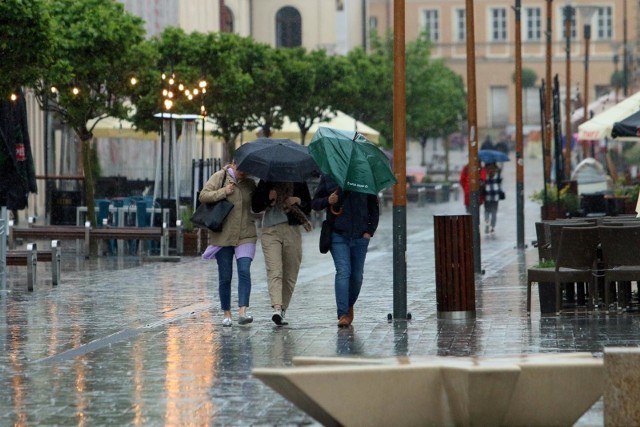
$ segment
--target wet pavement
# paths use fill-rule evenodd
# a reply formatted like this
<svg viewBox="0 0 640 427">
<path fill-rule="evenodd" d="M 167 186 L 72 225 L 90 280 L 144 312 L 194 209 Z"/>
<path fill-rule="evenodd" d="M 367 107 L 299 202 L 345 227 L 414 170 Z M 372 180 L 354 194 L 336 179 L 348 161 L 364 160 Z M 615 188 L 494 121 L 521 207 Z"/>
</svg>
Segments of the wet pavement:
<svg viewBox="0 0 640 427">
<path fill-rule="evenodd" d="M 223 328 L 217 297 L 217 271 L 215 263 L 185 256 L 179 263 L 142 262 L 136 257 L 103 257 L 89 261 L 75 255 L 75 245 L 65 246 L 61 285 L 52 289 L 48 263 L 38 264 L 38 283 L 33 294 L 26 291 L 24 268 L 9 267 L 9 287 L 0 296 L 0 425 L 239 425 L 318 425 L 311 418 L 250 375 L 252 367 L 289 367 L 294 356 L 339 356 L 382 357 L 402 355 L 479 356 L 588 351 L 600 356 L 605 346 L 635 346 L 640 344 L 640 316 L 629 314 L 580 313 L 541 317 L 537 300 L 534 296 L 531 319 L 526 316 L 526 268 L 537 261 L 537 251 L 530 246 L 535 237 L 534 221 L 539 220 L 539 206 L 525 198 L 526 250 L 517 250 L 513 161 L 504 171 L 507 200 L 500 203 L 498 227 L 494 235 L 481 235 L 483 275 L 476 275 L 476 320 L 439 320 L 437 315 L 435 291 L 433 215 L 464 214 L 461 199 L 419 207 L 411 202 L 407 208 L 407 302 L 412 321 L 387 322 L 387 315 L 393 312 L 392 208 L 382 210 L 380 229 L 370 244 L 361 296 L 355 308 L 355 319 L 352 329 L 336 328 L 331 256 L 317 252 L 318 229 L 303 236 L 303 261 L 296 290 L 287 315 L 290 325 L 278 328 L 272 323 L 262 254 L 260 249 L 252 266 L 251 312 L 256 320 L 251 325 Z M 528 195 L 542 186 L 536 160 L 524 168 Z M 578 421 L 579 426 L 603 426 L 601 400 Z"/>
</svg>

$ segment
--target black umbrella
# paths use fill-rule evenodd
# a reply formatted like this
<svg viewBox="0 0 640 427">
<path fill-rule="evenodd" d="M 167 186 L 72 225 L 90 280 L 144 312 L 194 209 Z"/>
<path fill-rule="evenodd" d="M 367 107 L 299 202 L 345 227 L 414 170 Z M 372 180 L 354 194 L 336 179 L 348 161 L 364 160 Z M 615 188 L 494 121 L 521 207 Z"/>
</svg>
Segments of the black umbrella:
<svg viewBox="0 0 640 427">
<path fill-rule="evenodd" d="M 611 134 L 613 138 L 624 137 L 640 137 L 640 111 L 639 111 L 627 117 L 621 121 L 614 123 Z"/>
<path fill-rule="evenodd" d="M 308 152 L 308 147 L 296 143 L 288 139 L 280 139 L 260 138 L 254 141 L 241 145 L 235 152 L 235 158 L 237 169 L 267 181 L 276 182 L 303 182 L 308 178 L 319 175 L 319 171 L 315 162 Z"/>
</svg>

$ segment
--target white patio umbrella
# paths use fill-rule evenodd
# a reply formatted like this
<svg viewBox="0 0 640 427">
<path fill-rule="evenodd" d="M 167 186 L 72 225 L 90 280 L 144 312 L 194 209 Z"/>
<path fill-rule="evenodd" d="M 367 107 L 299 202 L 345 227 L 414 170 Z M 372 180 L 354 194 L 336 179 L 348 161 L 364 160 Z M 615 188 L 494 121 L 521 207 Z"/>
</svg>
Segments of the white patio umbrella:
<svg viewBox="0 0 640 427">
<path fill-rule="evenodd" d="M 595 116 L 578 127 L 578 140 L 587 141 L 600 140 L 606 138 L 611 138 L 611 132 L 614 123 L 619 121 L 640 110 L 640 92 L 637 92 L 614 106 Z"/>
</svg>

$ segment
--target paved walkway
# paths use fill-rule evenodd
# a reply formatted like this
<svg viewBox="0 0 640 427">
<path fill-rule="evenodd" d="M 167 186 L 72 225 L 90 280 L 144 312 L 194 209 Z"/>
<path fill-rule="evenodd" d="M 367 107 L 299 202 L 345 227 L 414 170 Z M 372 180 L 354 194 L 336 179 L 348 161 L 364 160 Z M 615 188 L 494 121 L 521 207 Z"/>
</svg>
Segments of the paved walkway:
<svg viewBox="0 0 640 427">
<path fill-rule="evenodd" d="M 365 282 L 352 329 L 337 329 L 333 291 L 333 267 L 330 255 L 322 255 L 317 251 L 318 229 L 304 236 L 304 256 L 296 292 L 287 316 L 291 325 L 277 328 L 271 322 L 263 260 L 260 249 L 252 267 L 253 283 L 250 309 L 255 319 L 252 325 L 222 328 L 217 298 L 217 273 L 215 263 L 185 257 L 178 263 L 142 263 L 135 257 L 105 257 L 89 261 L 75 256 L 73 245 L 65 251 L 61 286 L 51 289 L 46 263 L 39 264 L 39 282 L 34 293 L 24 291 L 24 271 L 11 266 L 8 289 L 0 298 L 0 425 L 316 425 L 315 421 L 250 375 L 253 367 L 290 366 L 292 357 L 349 355 L 365 357 L 408 355 L 492 356 L 524 353 L 589 351 L 600 355 L 604 347 L 638 345 L 640 317 L 632 315 L 579 314 L 559 316 L 540 316 L 535 298 L 532 318 L 525 316 L 526 266 L 536 262 L 536 252 L 531 247 L 523 251 L 514 250 L 516 233 L 513 162 L 506 171 L 507 200 L 500 204 L 499 228 L 494 235 L 482 236 L 482 262 L 485 274 L 476 278 L 477 314 L 475 321 L 446 321 L 437 319 L 435 293 L 433 215 L 465 213 L 461 201 L 407 207 L 407 304 L 413 318 L 408 322 L 387 322 L 387 314 L 393 312 L 392 208 L 384 208 L 380 228 L 371 245 L 365 271 Z M 535 238 L 533 222 L 539 219 L 539 207 L 526 199 L 526 243 Z M 579 426 L 602 426 L 602 405 L 600 401 L 578 422 Z M 534 164 L 527 173 L 528 194 L 541 186 Z"/>
</svg>

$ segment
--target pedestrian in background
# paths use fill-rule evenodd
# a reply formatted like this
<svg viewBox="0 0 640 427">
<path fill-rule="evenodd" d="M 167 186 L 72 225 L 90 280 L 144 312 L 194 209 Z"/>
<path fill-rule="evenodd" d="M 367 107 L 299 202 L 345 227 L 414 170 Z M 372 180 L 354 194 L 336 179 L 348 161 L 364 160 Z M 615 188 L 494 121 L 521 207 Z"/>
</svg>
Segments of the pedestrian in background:
<svg viewBox="0 0 640 427">
<path fill-rule="evenodd" d="M 486 174 L 486 178 L 484 188 L 484 205 L 485 233 L 493 233 L 496 225 L 499 200 L 504 200 L 505 195 L 502 189 L 502 185 L 501 171 L 496 163 L 490 163 L 485 166 Z"/>
<path fill-rule="evenodd" d="M 349 327 L 354 320 L 354 306 L 357 301 L 363 283 L 364 265 L 369 243 L 377 228 L 379 220 L 379 203 L 377 195 L 353 192 L 343 192 L 329 176 L 323 175 L 320 180 L 312 202 L 312 208 L 317 211 L 326 210 L 327 219 L 333 222 L 330 252 L 332 256 L 335 268 L 335 294 L 337 309 L 338 327 Z"/>
<path fill-rule="evenodd" d="M 255 213 L 264 212 L 262 223 L 261 244 L 267 272 L 269 294 L 273 311 L 272 320 L 277 326 L 289 324 L 285 317 L 295 288 L 302 258 L 302 239 L 300 226 L 304 226 L 306 231 L 310 231 L 312 227 L 307 217 L 311 211 L 311 197 L 306 183 L 272 182 L 261 180 L 258 185 L 252 199 L 252 208 Z"/>
<path fill-rule="evenodd" d="M 251 200 L 256 187 L 254 180 L 245 173 L 236 168 L 235 161 L 213 174 L 204 186 L 199 195 L 199 202 L 204 203 L 211 203 L 227 198 L 234 206 L 226 218 L 221 232 L 208 231 L 208 238 L 209 246 L 202 255 L 203 259 L 216 259 L 218 266 L 219 285 L 218 290 L 221 307 L 224 313 L 223 326 L 228 327 L 232 325 L 231 302 L 231 284 L 233 273 L 233 260 L 235 256 L 238 276 L 238 323 L 242 325 L 253 322 L 253 317 L 246 312 L 249 304 L 251 289 L 250 266 L 255 255 L 257 236 L 254 216 L 251 211 Z"/>
<path fill-rule="evenodd" d="M 470 189 L 469 174 L 468 163 L 464 165 L 461 171 L 459 182 L 463 190 L 463 199 L 465 207 L 467 213 L 471 214 L 470 207 Z M 479 186 L 479 190 L 480 194 L 479 199 L 479 204 L 482 205 L 484 201 L 484 183 L 486 179 L 486 172 L 485 168 L 481 168 L 479 172 L 479 177 L 480 181 Z"/>
</svg>

